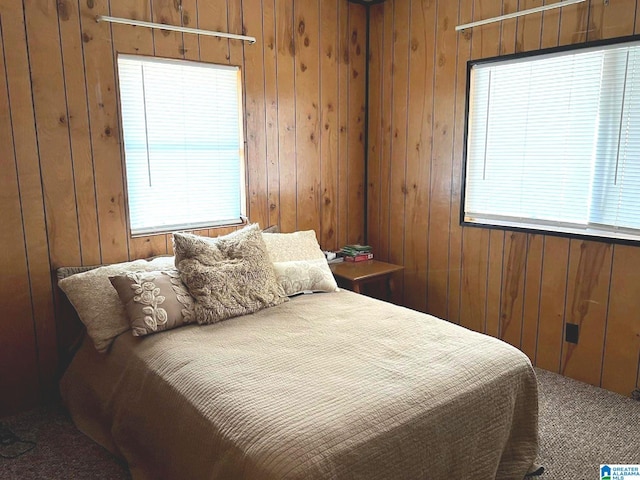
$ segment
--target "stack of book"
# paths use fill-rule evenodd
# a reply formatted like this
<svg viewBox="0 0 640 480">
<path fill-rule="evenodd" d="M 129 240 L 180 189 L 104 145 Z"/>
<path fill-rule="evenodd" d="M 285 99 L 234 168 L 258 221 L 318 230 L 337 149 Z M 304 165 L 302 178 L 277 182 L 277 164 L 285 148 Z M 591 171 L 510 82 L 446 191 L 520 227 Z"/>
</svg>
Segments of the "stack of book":
<svg viewBox="0 0 640 480">
<path fill-rule="evenodd" d="M 341 249 L 341 253 L 345 261 L 349 261 L 354 262 L 364 261 L 373 259 L 372 246 L 355 244 L 353 245 L 346 245 Z"/>
</svg>

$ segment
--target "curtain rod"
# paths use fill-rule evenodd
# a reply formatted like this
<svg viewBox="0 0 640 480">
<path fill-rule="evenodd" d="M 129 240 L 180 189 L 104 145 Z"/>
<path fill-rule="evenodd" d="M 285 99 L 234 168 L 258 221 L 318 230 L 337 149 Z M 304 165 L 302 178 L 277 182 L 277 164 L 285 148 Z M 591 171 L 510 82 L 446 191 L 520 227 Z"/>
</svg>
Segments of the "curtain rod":
<svg viewBox="0 0 640 480">
<path fill-rule="evenodd" d="M 515 18 L 526 15 L 545 11 L 583 2 L 587 0 L 565 0 L 557 3 L 546 5 L 504 15 L 487 19 L 456 26 L 455 30 L 460 31 L 466 29 L 501 21 L 503 20 Z"/>
<path fill-rule="evenodd" d="M 254 37 L 214 31 L 164 24 L 160 23 L 155 23 L 123 18 L 99 15 L 96 18 L 97 23 L 101 21 L 120 24 L 167 30 L 200 35 L 226 38 L 238 40 L 247 41 L 251 44 L 256 43 L 256 38 Z"/>
</svg>

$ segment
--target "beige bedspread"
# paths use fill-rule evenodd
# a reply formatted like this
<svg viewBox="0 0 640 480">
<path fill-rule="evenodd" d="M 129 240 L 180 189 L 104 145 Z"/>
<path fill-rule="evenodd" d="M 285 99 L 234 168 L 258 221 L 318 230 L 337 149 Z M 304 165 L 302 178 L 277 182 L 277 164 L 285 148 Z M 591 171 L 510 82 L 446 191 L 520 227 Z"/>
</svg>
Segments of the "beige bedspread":
<svg viewBox="0 0 640 480">
<path fill-rule="evenodd" d="M 207 326 L 191 326 L 138 339 L 126 333 L 119 337 L 108 355 L 97 354 L 89 343 L 79 351 L 60 384 L 63 398 L 79 428 L 127 460 L 135 479 L 425 479 L 522 479 L 537 457 L 537 382 L 527 356 L 503 342 L 420 313 L 344 291 L 301 296 L 285 304 L 250 315 Z"/>
</svg>

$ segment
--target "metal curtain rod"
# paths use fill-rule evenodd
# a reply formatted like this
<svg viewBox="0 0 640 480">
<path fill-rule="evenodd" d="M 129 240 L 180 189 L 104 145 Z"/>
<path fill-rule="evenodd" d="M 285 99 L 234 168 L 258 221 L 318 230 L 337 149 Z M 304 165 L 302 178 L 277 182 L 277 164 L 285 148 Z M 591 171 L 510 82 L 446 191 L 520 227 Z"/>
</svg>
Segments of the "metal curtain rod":
<svg viewBox="0 0 640 480">
<path fill-rule="evenodd" d="M 541 6 L 500 16 L 456 26 L 455 30 L 460 31 L 465 29 L 488 24 L 501 21 L 503 20 L 515 18 L 526 15 L 545 11 L 583 2 L 587 0 L 565 0 L 557 3 Z"/>
<path fill-rule="evenodd" d="M 136 20 L 123 18 L 99 15 L 96 18 L 97 23 L 103 21 L 105 22 L 153 28 L 200 35 L 227 38 L 238 40 L 247 41 L 253 44 L 257 42 L 255 37 L 212 31 L 193 28 L 157 23 Z"/>
</svg>

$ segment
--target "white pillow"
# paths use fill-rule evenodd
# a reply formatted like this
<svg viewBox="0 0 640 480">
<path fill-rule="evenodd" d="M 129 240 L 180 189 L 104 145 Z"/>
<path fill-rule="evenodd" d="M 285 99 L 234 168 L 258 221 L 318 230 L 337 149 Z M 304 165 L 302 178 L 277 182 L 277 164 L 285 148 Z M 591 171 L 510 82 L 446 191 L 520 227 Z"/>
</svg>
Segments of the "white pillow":
<svg viewBox="0 0 640 480">
<path fill-rule="evenodd" d="M 322 251 L 317 241 L 315 232 L 313 230 L 290 233 L 262 233 L 270 259 L 273 263 L 277 280 L 289 297 L 306 291 L 321 292 L 327 292 L 338 291 L 338 287 Z"/>
<path fill-rule="evenodd" d="M 86 272 L 72 275 L 59 281 L 58 284 L 67 296 L 85 327 L 97 350 L 101 352 L 106 352 L 115 338 L 122 333 L 130 329 L 128 318 L 123 304 L 116 290 L 111 284 L 109 277 L 128 272 L 144 272 L 160 270 L 166 270 L 174 268 L 174 256 L 158 257 L 150 261 L 142 260 L 102 266 Z"/>
</svg>

